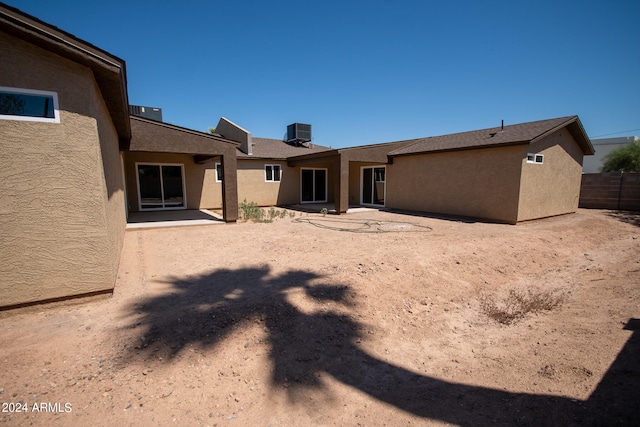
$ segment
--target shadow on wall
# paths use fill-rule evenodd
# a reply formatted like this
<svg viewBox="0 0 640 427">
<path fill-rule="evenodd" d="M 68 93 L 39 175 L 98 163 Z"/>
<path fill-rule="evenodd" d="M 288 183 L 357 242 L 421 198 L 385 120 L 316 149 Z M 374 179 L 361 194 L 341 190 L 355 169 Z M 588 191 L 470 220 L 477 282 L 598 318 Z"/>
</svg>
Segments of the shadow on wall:
<svg viewBox="0 0 640 427">
<path fill-rule="evenodd" d="M 346 285 L 322 283 L 323 277 L 304 270 L 295 270 L 276 276 L 266 266 L 234 270 L 220 269 L 205 275 L 169 280 L 173 290 L 165 295 L 152 297 L 132 306 L 131 310 L 143 315 L 138 321 L 146 343 L 143 348 L 131 349 L 135 357 L 156 358 L 161 355 L 169 363 L 187 345 L 194 344 L 205 348 L 223 344 L 225 338 L 235 331 L 256 322 L 263 322 L 272 365 L 271 386 L 284 386 L 291 396 L 310 388 L 325 388 L 320 376 L 326 374 L 378 400 L 415 415 L 461 425 L 534 425 L 572 425 L 640 424 L 639 399 L 637 389 L 640 376 L 637 360 L 640 350 L 639 334 L 635 332 L 618 359 L 589 400 L 585 401 L 556 396 L 524 394 L 448 382 L 418 374 L 370 355 L 358 345 L 364 326 L 349 316 L 325 308 L 329 306 L 356 307 L 356 296 Z M 332 302 L 317 312 L 303 312 L 287 300 L 287 294 L 298 291 L 318 303 Z M 628 328 L 637 326 L 637 321 L 630 321 Z"/>
</svg>

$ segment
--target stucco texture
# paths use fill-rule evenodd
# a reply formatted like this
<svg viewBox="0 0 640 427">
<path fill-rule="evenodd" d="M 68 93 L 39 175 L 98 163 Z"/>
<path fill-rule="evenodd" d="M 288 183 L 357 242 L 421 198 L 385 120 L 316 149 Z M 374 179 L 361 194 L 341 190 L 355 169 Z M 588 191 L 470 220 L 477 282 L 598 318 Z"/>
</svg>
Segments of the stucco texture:
<svg viewBox="0 0 640 427">
<path fill-rule="evenodd" d="M 0 166 L 0 307 L 109 290 L 114 287 L 125 228 L 124 194 L 118 149 L 118 137 L 92 73 L 89 69 L 0 32 L 0 55 L 3 65 L 0 74 L 0 86 L 55 91 L 58 95 L 60 111 L 60 124 L 22 121 L 0 120 L 0 140 L 2 153 Z"/>
<path fill-rule="evenodd" d="M 575 212 L 578 208 L 582 170 L 583 152 L 567 129 L 562 129 L 544 138 L 524 147 L 520 188 L 520 196 L 518 212 L 518 221 L 534 219 Z M 543 164 L 527 163 L 526 158 L 527 153 L 544 154 L 544 160 Z"/>
<path fill-rule="evenodd" d="M 299 172 L 294 168 L 288 167 L 286 161 L 271 161 L 262 159 L 250 160 L 238 159 L 238 199 L 240 203 L 244 201 L 253 202 L 260 206 L 272 206 L 296 203 L 299 199 L 299 186 L 298 182 L 299 178 Z M 265 178 L 265 164 L 276 165 L 280 165 L 281 169 L 281 182 L 268 182 Z"/>
<path fill-rule="evenodd" d="M 515 223 L 517 220 L 518 196 L 520 185 L 520 171 L 522 163 L 522 146 L 512 146 L 500 148 L 481 149 L 402 156 L 396 157 L 391 165 L 387 165 L 386 180 L 386 207 L 394 209 L 489 219 L 500 222 Z"/>
<path fill-rule="evenodd" d="M 194 156 L 187 154 L 155 153 L 144 152 L 123 152 L 127 190 L 128 211 L 134 212 L 139 211 L 139 193 L 137 177 L 136 163 L 169 164 L 182 164 L 184 169 L 187 209 L 217 209 L 222 208 L 222 182 L 216 182 L 216 175 L 215 162 L 220 163 L 219 159 L 213 159 L 206 163 L 198 164 L 194 162 Z"/>
</svg>

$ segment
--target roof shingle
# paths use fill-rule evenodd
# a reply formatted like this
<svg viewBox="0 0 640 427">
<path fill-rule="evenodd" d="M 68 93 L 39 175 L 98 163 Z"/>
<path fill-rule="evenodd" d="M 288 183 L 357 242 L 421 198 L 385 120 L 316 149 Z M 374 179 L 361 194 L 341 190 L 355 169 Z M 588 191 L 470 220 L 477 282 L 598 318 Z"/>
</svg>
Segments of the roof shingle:
<svg viewBox="0 0 640 427">
<path fill-rule="evenodd" d="M 330 150 L 330 148 L 313 144 L 308 147 L 291 145 L 281 140 L 264 138 L 258 138 L 254 137 L 252 140 L 252 155 L 249 155 L 243 152 L 238 149 L 237 154 L 238 159 L 264 158 L 269 159 L 281 159 L 283 160 L 289 157 L 321 152 Z"/>
<path fill-rule="evenodd" d="M 580 121 L 577 116 L 564 117 L 505 126 L 452 134 L 425 138 L 415 139 L 413 144 L 390 152 L 389 155 L 394 156 L 443 151 L 452 151 L 466 149 L 481 148 L 497 146 L 529 143 L 562 127 L 575 123 Z M 582 130 L 586 143 L 578 140 L 586 154 L 594 148 Z M 580 124 L 579 129 L 583 128 Z"/>
</svg>

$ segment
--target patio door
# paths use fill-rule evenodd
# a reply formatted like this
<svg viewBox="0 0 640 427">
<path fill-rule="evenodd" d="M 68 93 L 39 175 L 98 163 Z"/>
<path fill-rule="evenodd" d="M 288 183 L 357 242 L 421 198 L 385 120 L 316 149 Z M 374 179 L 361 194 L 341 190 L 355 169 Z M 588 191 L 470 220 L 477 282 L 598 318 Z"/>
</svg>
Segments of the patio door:
<svg viewBox="0 0 640 427">
<path fill-rule="evenodd" d="M 323 202 L 327 202 L 327 169 L 301 169 L 301 203 Z"/>
<path fill-rule="evenodd" d="M 383 165 L 379 167 L 362 167 L 362 185 L 361 204 L 379 206 L 384 206 L 385 200 L 386 169 Z"/>
<path fill-rule="evenodd" d="M 183 165 L 179 164 L 148 164 L 136 163 L 139 201 L 139 210 L 157 210 L 186 209 Z"/>
</svg>

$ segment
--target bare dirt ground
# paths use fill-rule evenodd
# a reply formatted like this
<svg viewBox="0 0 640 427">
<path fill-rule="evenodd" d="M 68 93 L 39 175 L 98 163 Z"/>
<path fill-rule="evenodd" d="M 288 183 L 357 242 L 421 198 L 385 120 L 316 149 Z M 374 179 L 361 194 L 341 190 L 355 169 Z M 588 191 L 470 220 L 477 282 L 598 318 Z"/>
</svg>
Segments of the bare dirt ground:
<svg viewBox="0 0 640 427">
<path fill-rule="evenodd" d="M 122 426 L 177 425 L 261 426 L 538 425 L 640 425 L 640 332 L 640 214 L 582 210 L 574 214 L 511 226 L 374 212 L 334 216 L 310 215 L 281 218 L 273 222 L 128 231 L 114 295 L 0 312 L 0 403 L 0 425 Z M 552 298 L 551 310 L 536 311 L 540 306 L 506 306 L 519 295 L 521 299 Z M 356 233 L 338 229 L 361 227 L 374 233 Z"/>
</svg>

